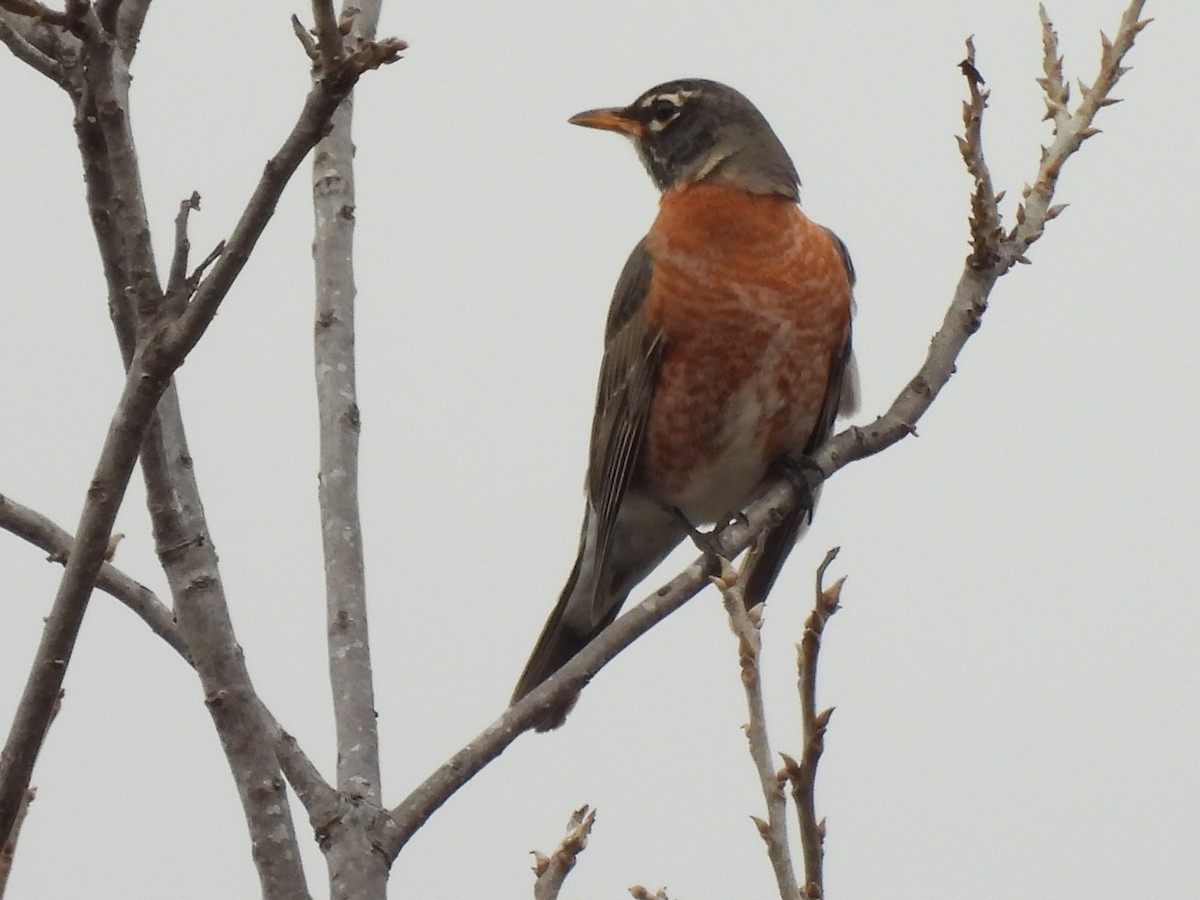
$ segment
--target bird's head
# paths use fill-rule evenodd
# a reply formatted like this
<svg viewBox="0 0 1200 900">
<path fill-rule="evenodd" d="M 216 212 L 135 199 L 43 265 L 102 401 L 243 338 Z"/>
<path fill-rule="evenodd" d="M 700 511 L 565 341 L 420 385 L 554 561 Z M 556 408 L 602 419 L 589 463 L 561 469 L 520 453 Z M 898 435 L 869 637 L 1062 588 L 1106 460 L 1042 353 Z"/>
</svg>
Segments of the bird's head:
<svg viewBox="0 0 1200 900">
<path fill-rule="evenodd" d="M 790 157 L 760 111 L 738 91 L 717 82 L 701 79 L 682 79 L 661 84 L 645 92 L 627 107 L 590 110 L 571 117 L 572 124 L 618 132 L 630 138 L 652 179 L 662 191 L 701 181 L 724 183 L 756 194 L 778 194 L 798 201 L 799 179 Z"/>
</svg>

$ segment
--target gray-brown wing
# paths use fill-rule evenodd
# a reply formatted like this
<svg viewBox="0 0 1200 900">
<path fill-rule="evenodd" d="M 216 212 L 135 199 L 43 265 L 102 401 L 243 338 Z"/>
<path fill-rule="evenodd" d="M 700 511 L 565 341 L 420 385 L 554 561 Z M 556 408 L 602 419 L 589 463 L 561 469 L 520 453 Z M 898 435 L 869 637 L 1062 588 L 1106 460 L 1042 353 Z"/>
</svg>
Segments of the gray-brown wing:
<svg viewBox="0 0 1200 900">
<path fill-rule="evenodd" d="M 663 342 L 661 334 L 648 330 L 645 318 L 645 299 L 650 286 L 653 262 L 643 240 L 634 248 L 617 282 L 607 320 L 605 351 L 600 373 L 592 432 L 587 484 L 588 498 L 597 516 L 598 534 L 596 565 L 602 567 L 617 514 L 633 473 L 641 446 L 662 356 Z"/>
</svg>

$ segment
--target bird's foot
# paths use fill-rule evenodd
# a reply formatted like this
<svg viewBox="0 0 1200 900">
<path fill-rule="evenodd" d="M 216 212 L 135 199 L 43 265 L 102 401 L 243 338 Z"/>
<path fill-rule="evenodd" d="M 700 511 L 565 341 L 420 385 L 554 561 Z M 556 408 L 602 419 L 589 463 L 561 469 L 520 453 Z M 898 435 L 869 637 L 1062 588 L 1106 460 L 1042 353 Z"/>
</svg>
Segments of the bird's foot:
<svg viewBox="0 0 1200 900">
<path fill-rule="evenodd" d="M 811 523 L 819 489 L 825 479 L 825 473 L 809 455 L 788 455 L 780 458 L 778 465 L 781 475 L 788 479 L 799 495 L 801 506 L 807 510 L 809 523 Z"/>
</svg>

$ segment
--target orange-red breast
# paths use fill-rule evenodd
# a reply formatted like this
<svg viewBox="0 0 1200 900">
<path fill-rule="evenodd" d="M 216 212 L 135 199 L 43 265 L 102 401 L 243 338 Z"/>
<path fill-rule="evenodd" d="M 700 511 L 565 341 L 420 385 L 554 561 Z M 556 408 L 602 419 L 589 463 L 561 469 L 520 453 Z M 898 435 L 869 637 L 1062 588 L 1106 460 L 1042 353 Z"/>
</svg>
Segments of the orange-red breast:
<svg viewBox="0 0 1200 900">
<path fill-rule="evenodd" d="M 857 392 L 850 350 L 853 271 L 845 246 L 832 232 L 808 219 L 799 207 L 799 179 L 790 157 L 759 110 L 737 91 L 710 80 L 684 79 L 653 87 L 627 107 L 591 110 L 572 117 L 573 124 L 619 132 L 629 137 L 662 195 L 657 219 L 633 251 L 617 282 L 608 316 L 586 482 L 587 501 L 578 555 L 573 570 L 515 688 L 514 703 L 554 673 L 615 618 L 627 595 L 688 533 L 688 526 L 719 521 L 745 507 L 779 461 L 805 459 L 828 437 L 836 414 L 851 411 Z M 749 605 L 765 599 L 808 514 L 800 510 L 772 528 L 745 583 Z M 560 725 L 574 700 L 545 714 L 542 730 Z"/>
</svg>

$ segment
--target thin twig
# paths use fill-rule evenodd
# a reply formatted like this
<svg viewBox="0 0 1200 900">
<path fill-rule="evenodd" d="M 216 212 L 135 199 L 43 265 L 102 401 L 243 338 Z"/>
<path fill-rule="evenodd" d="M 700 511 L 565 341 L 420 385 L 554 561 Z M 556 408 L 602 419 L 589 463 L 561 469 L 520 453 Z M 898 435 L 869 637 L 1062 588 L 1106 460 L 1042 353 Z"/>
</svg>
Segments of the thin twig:
<svg viewBox="0 0 1200 900">
<path fill-rule="evenodd" d="M 225 252 L 226 242 L 222 239 L 193 270 L 186 280 L 186 292 L 189 299 L 201 281 L 206 270 Z"/>
<path fill-rule="evenodd" d="M 290 21 L 295 35 L 300 42 L 306 54 L 312 61 L 317 62 L 320 57 L 316 44 L 309 31 L 295 14 L 293 14 Z"/>
<path fill-rule="evenodd" d="M 798 687 L 801 703 L 803 742 L 800 762 L 784 754 L 784 773 L 790 784 L 799 822 L 800 840 L 805 866 L 805 883 L 800 895 L 807 900 L 816 900 L 824 896 L 823 881 L 823 854 L 826 823 L 815 815 L 815 786 L 818 764 L 824 748 L 824 737 L 833 709 L 829 708 L 818 712 L 816 706 L 816 683 L 822 632 L 827 621 L 837 610 L 844 577 L 827 589 L 823 586 L 825 573 L 838 554 L 838 548 L 832 548 L 817 569 L 814 608 L 806 620 L 802 640 L 797 646 L 798 672 Z"/>
<path fill-rule="evenodd" d="M 0 39 L 10 50 L 14 56 L 63 87 L 67 87 L 69 81 L 64 68 L 60 62 L 33 44 L 4 17 L 0 15 Z"/>
<path fill-rule="evenodd" d="M 200 194 L 194 190 L 190 197 L 180 202 L 180 208 L 175 220 L 174 247 L 166 289 L 169 297 L 183 296 L 186 286 L 188 261 L 190 250 L 190 241 L 188 235 L 188 222 L 190 211 L 200 211 Z"/>
<path fill-rule="evenodd" d="M 338 21 L 334 11 L 332 0 L 312 0 L 311 5 L 315 24 L 314 29 L 322 69 L 333 69 L 344 54 L 342 36 L 338 27 Z"/>
<path fill-rule="evenodd" d="M 585 805 L 573 812 L 567 824 L 567 832 L 554 851 L 548 856 L 537 851 L 533 853 L 535 859 L 533 870 L 536 876 L 533 894 L 535 900 L 557 900 L 566 877 L 573 868 L 579 855 L 586 847 L 589 834 L 595 819 L 595 810 Z"/>
<path fill-rule="evenodd" d="M 269 722 L 274 738 L 273 742 L 277 758 L 284 773 L 310 817 L 311 822 L 326 821 L 332 818 L 340 802 L 339 793 L 328 784 L 292 735 L 276 722 L 264 705 L 261 710 L 265 721 Z"/>
<path fill-rule="evenodd" d="M 1061 61 L 1057 53 L 1057 39 L 1048 16 L 1041 10 L 1045 78 L 1038 81 L 1045 93 L 1048 109 L 1054 108 L 1054 141 L 1041 149 L 1038 171 L 1031 185 L 1026 185 L 1023 191 L 1024 202 L 1016 210 L 1016 223 L 1003 243 L 1002 254 L 1015 262 L 1026 262 L 1026 250 L 1043 234 L 1045 224 L 1055 218 L 1065 209 L 1065 205 L 1053 205 L 1054 194 L 1062 168 L 1068 158 L 1088 139 L 1101 132 L 1092 125 L 1099 110 L 1120 101 L 1110 95 L 1121 77 L 1130 70 L 1121 64 L 1132 47 L 1137 36 L 1153 19 L 1140 19 L 1146 0 L 1133 0 L 1124 12 L 1115 38 L 1111 41 L 1101 32 L 1101 59 L 1099 72 L 1091 85 L 1080 83 L 1081 100 L 1068 118 L 1066 110 L 1058 111 L 1057 104 L 1066 102 L 1067 96 L 1061 73 Z"/>
<path fill-rule="evenodd" d="M 153 632 L 164 640 L 184 658 L 188 659 L 188 651 L 176 627 L 171 610 L 161 603 L 150 589 L 130 578 L 111 564 L 105 563 L 100 567 L 95 586 L 120 601 L 141 618 Z M 49 553 L 48 561 L 66 564 L 74 543 L 68 533 L 43 515 L 0 494 L 0 527 Z"/>
<path fill-rule="evenodd" d="M 0 0 L 0 8 L 16 14 L 44 21 L 48 24 L 65 28 L 68 24 L 67 14 L 46 6 L 37 0 Z"/>
<path fill-rule="evenodd" d="M 961 154 L 975 184 L 971 199 L 971 212 L 969 220 L 973 249 L 967 261 L 968 266 L 978 269 L 987 269 L 994 265 L 997 259 L 995 248 L 1001 236 L 1001 221 L 998 204 L 1001 197 L 994 192 L 989 171 L 984 159 L 981 140 L 983 115 L 990 93 L 982 88 L 983 78 L 975 64 L 975 50 L 972 37 L 966 40 L 967 56 L 959 65 L 968 83 L 969 99 L 963 103 L 964 135 L 958 139 Z"/>
<path fill-rule="evenodd" d="M 166 360 L 183 357 L 193 348 L 216 313 L 233 282 L 240 273 L 272 215 L 286 185 L 300 163 L 326 131 L 330 117 L 340 103 L 351 91 L 359 76 L 371 66 L 365 68 L 352 57 L 335 72 L 318 81 L 310 91 L 295 126 L 278 151 L 266 164 L 263 174 L 242 214 L 229 237 L 224 251 L 201 283 L 186 310 L 166 331 L 161 349 Z M 385 64 L 406 45 L 402 40 L 386 39 L 368 44 L 375 49 L 376 66 Z"/>
<path fill-rule="evenodd" d="M 1047 110 L 1042 121 L 1052 121 L 1056 132 L 1067 125 L 1071 116 L 1068 107 L 1070 99 L 1069 83 L 1064 80 L 1063 67 L 1063 60 L 1058 51 L 1058 39 L 1044 5 L 1039 3 L 1039 17 L 1041 22 L 1043 35 L 1043 65 L 1044 77 L 1037 79 L 1037 83 L 1043 88 Z"/>
<path fill-rule="evenodd" d="M 761 647 L 762 604 L 747 610 L 740 576 L 727 559 L 721 558 L 721 575 L 710 578 L 720 591 L 734 633 L 738 640 L 738 653 L 742 684 L 746 695 L 749 719 L 745 729 L 751 756 L 757 771 L 767 811 L 766 821 L 756 816 L 751 817 L 765 843 L 782 900 L 792 900 L 800 894 L 789 844 L 787 824 L 787 805 L 781 781 L 775 771 L 767 726 L 759 663 Z M 756 550 L 751 548 L 742 564 L 743 575 Z"/>
</svg>

